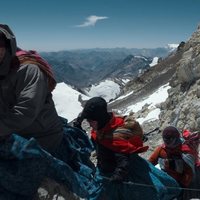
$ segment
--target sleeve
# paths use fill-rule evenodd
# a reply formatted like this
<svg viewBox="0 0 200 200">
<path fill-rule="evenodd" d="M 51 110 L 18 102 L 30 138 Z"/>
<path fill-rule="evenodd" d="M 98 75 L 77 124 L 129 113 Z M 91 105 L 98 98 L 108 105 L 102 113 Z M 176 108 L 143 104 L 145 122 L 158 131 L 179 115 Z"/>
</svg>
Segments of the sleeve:
<svg viewBox="0 0 200 200">
<path fill-rule="evenodd" d="M 0 135 L 5 136 L 18 131 L 22 130 L 31 124 L 37 117 L 41 110 L 46 98 L 48 87 L 47 79 L 43 73 L 39 68 L 39 67 L 33 64 L 27 64 L 29 65 L 22 66 L 17 73 L 17 80 L 15 93 L 16 97 L 16 104 L 10 109 L 5 113 L 3 115 L 0 119 Z"/>
<path fill-rule="evenodd" d="M 157 147 L 153 153 L 151 155 L 148 160 L 154 165 L 157 165 L 158 163 L 158 161 L 160 153 L 161 147 Z"/>
</svg>

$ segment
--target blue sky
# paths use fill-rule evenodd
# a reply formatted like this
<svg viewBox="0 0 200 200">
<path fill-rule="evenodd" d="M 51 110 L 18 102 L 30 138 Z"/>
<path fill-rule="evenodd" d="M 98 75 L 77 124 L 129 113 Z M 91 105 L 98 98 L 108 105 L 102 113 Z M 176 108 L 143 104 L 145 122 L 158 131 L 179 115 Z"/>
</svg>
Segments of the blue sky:
<svg viewBox="0 0 200 200">
<path fill-rule="evenodd" d="M 36 0 L 32 1 L 28 0 L 17 0 L 15 1 L 1 1 L 0 10 L 0 23 L 6 23 L 11 27 L 16 36 L 19 46 L 25 49 L 34 49 L 40 51 L 52 51 L 89 48 L 112 48 L 116 47 L 139 48 L 149 48 L 162 47 L 172 43 L 177 43 L 188 40 L 197 27 L 200 22 L 200 0 Z"/>
</svg>

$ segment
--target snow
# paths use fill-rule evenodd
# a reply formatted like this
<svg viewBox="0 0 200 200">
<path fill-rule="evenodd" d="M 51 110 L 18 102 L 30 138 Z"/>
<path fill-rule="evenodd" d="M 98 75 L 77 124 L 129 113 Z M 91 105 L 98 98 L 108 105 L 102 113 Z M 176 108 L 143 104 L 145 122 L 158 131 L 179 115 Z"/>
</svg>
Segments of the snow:
<svg viewBox="0 0 200 200">
<path fill-rule="evenodd" d="M 125 84 L 129 82 L 131 80 L 127 79 L 122 79 L 122 82 Z"/>
<path fill-rule="evenodd" d="M 169 83 L 167 83 L 159 88 L 152 94 L 148 96 L 148 97 L 137 103 L 128 107 L 127 108 L 125 111 L 121 111 L 122 114 L 123 112 L 126 116 L 127 115 L 131 112 L 136 112 L 140 111 L 145 104 L 147 104 L 149 109 L 151 109 L 151 111 L 145 118 L 141 118 L 137 119 L 140 123 L 143 123 L 145 121 L 149 121 L 153 120 L 158 119 L 158 117 L 160 113 L 160 109 L 156 107 L 156 105 L 161 103 L 165 101 L 167 99 L 168 95 L 168 94 L 167 90 L 170 88 Z"/>
<path fill-rule="evenodd" d="M 168 47 L 171 48 L 176 48 L 180 45 L 178 44 L 168 44 Z"/>
<path fill-rule="evenodd" d="M 151 67 L 157 64 L 158 62 L 159 57 L 158 59 L 158 57 L 154 57 L 152 61 L 153 62 L 149 64 L 150 66 Z"/>
<path fill-rule="evenodd" d="M 169 48 L 171 52 L 175 51 L 179 45 L 180 44 L 169 44 L 168 43 L 167 48 Z"/>
<path fill-rule="evenodd" d="M 134 93 L 133 92 L 132 90 L 131 92 L 125 95 L 123 95 L 117 98 L 116 100 L 120 100 L 125 98 Z"/>
<path fill-rule="evenodd" d="M 108 103 L 111 99 L 115 99 L 120 92 L 120 86 L 116 83 L 114 81 L 108 80 L 104 80 L 106 81 L 101 82 L 97 85 L 92 85 L 92 86 L 89 91 L 88 94 L 91 97 L 99 96 L 103 97 Z"/>
<path fill-rule="evenodd" d="M 148 59 L 143 56 L 133 56 L 137 58 L 142 58 L 144 60 L 148 61 Z"/>
<path fill-rule="evenodd" d="M 58 83 L 54 91 L 53 92 L 53 98 L 55 105 L 57 111 L 59 115 L 65 118 L 67 118 L 69 122 L 76 118 L 81 111 L 82 109 L 81 103 L 78 100 L 79 95 L 81 96 L 83 100 L 86 100 L 90 98 L 86 96 L 73 89 L 73 88 L 68 85 L 64 83 Z"/>
<path fill-rule="evenodd" d="M 160 110 L 161 109 L 157 108 L 153 110 L 149 113 L 148 114 L 145 118 L 138 118 L 137 121 L 141 124 L 146 121 L 150 121 L 154 120 L 159 119 L 158 117 L 160 113 Z"/>
<path fill-rule="evenodd" d="M 59 115 L 68 119 L 69 122 L 76 118 L 83 108 L 78 100 L 79 96 L 84 100 L 86 100 L 92 97 L 92 96 L 89 97 L 80 93 L 74 89 L 70 86 L 65 84 L 66 83 L 58 83 L 54 91 L 53 92 L 53 101 L 54 99 L 56 109 Z M 141 118 L 137 119 L 140 123 L 144 123 L 143 122 L 148 120 L 149 121 L 156 119 L 158 119 L 158 117 L 160 113 L 160 109 L 155 106 L 160 103 L 165 101 L 168 96 L 167 90 L 170 88 L 169 84 L 166 84 L 162 86 L 159 89 L 149 96 L 141 101 L 128 107 L 127 108 L 126 110 L 122 110 L 121 113 L 126 115 L 131 111 L 136 112 L 142 109 L 142 107 L 146 104 L 148 104 L 148 108 L 152 110 L 151 111 L 145 118 Z M 116 94 L 117 88 L 110 82 L 105 81 L 102 85 L 102 87 L 95 87 L 95 85 L 90 94 L 90 95 L 97 96 L 101 95 L 107 97 L 107 99 L 111 98 L 112 95 Z M 132 93 L 133 92 L 130 93 L 122 96 L 118 98 L 118 100 L 124 98 Z M 96 88 L 96 93 L 95 91 L 94 87 L 95 88 Z M 105 84 L 108 83 L 108 85 Z"/>
</svg>

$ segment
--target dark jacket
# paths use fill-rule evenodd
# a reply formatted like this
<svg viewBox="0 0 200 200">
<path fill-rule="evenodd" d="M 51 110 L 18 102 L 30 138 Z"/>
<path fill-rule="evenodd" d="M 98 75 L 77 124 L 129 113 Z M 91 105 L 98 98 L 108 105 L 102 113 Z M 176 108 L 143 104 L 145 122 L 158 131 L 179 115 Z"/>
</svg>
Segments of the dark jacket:
<svg viewBox="0 0 200 200">
<path fill-rule="evenodd" d="M 16 58 L 15 54 L 16 52 L 16 44 L 15 37 L 11 31 L 6 26 L 4 27 L 0 26 L 0 31 L 4 33 L 5 32 L 7 33 L 6 38 L 8 39 L 10 46 L 7 47 L 8 57 L 9 58 L 5 57 L 6 62 L 0 63 L 0 133 L 0 137 L 8 136 L 13 133 L 16 133 L 26 138 L 32 137 L 36 138 L 42 147 L 47 150 L 51 152 L 59 145 L 62 138 L 63 133 L 62 126 L 61 122 L 55 109 L 54 103 L 52 99 L 52 95 L 48 85 L 48 78 L 44 72 L 35 64 L 21 64 L 17 67 L 11 67 L 12 60 Z M 9 69 L 5 71 L 5 66 Z M 1 69 L 4 69 L 4 70 L 1 74 Z"/>
<path fill-rule="evenodd" d="M 128 154 L 120 153 L 115 152 L 109 149 L 98 143 L 97 144 L 96 148 L 97 156 L 97 161 L 98 159 L 97 165 L 101 172 L 106 173 L 117 173 L 118 171 L 124 171 L 121 173 L 125 172 L 124 173 L 125 176 L 129 168 L 129 156 Z"/>
</svg>

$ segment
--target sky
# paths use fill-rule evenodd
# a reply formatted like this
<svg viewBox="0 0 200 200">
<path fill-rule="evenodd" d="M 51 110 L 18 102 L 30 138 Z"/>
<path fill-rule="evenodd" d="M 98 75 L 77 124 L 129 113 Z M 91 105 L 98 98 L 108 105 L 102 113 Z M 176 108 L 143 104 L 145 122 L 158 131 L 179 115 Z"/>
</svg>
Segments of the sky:
<svg viewBox="0 0 200 200">
<path fill-rule="evenodd" d="M 7 24 L 11 27 L 16 36 L 18 44 L 21 48 L 28 50 L 32 49 L 40 51 L 53 51 L 78 49 L 99 48 L 113 48 L 117 47 L 136 48 L 150 48 L 163 47 L 169 44 L 178 44 L 182 41 L 187 41 L 191 35 L 197 28 L 200 21 L 200 0 L 55 0 L 18 0 L 16 1 L 1 1 L 0 10 L 0 23 Z"/>
</svg>

